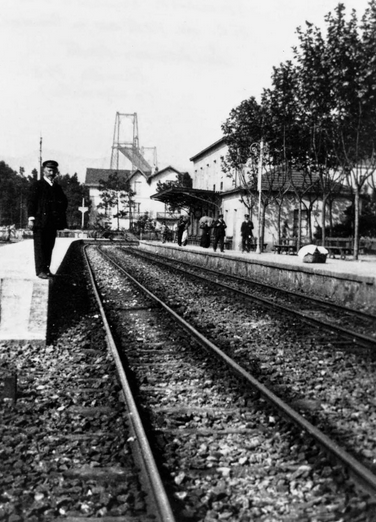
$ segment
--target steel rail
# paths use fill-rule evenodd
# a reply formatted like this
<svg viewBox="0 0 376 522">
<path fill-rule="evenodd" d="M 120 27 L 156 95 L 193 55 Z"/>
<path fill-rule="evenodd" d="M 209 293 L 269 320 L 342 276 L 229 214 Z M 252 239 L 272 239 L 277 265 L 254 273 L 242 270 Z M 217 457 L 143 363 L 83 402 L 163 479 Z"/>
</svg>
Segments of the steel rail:
<svg viewBox="0 0 376 522">
<path fill-rule="evenodd" d="M 332 332 L 334 331 L 339 333 L 345 337 L 362 345 L 363 347 L 376 349 L 376 339 L 370 337 L 366 335 L 352 331 L 324 320 L 313 317 L 307 312 L 298 311 L 288 306 L 279 304 L 262 297 L 249 294 L 239 289 L 234 288 L 227 284 L 216 281 L 211 281 L 216 285 L 224 289 L 229 290 L 236 294 L 240 295 L 245 299 L 258 302 L 267 307 L 274 310 L 279 310 L 294 316 L 297 316 L 306 323 L 320 326 Z M 152 260 L 153 261 L 170 267 L 187 275 L 186 271 L 178 267 L 169 265 L 169 264 L 161 260 Z M 188 273 L 188 274 L 201 280 L 208 283 L 208 279 L 201 275 L 191 272 Z M 205 267 L 196 267 L 207 271 L 209 271 Z M 307 296 L 308 301 L 312 299 Z M 298 297 L 305 298 L 305 296 L 300 296 Z M 268 285 L 267 284 L 268 288 L 273 288 Z M 351 311 L 350 309 L 346 309 L 347 311 Z M 286 291 L 278 289 L 283 292 Z"/>
<path fill-rule="evenodd" d="M 142 421 L 127 378 L 124 369 L 118 349 L 112 335 L 111 331 L 96 282 L 86 251 L 87 245 L 84 249 L 85 258 L 92 286 L 100 311 L 105 330 L 108 345 L 115 362 L 127 406 L 129 413 L 128 417 L 136 443 L 139 447 L 139 451 L 137 451 L 137 461 L 140 466 L 146 486 L 152 497 L 153 505 L 155 505 L 158 513 L 152 513 L 157 516 L 158 522 L 176 522 L 155 461 Z"/>
<path fill-rule="evenodd" d="M 293 409 L 247 371 L 228 356 L 218 347 L 204 336 L 180 316 L 165 303 L 140 283 L 120 265 L 100 249 L 101 254 L 106 259 L 139 288 L 143 292 L 157 303 L 174 318 L 174 319 L 186 332 L 193 336 L 202 347 L 213 354 L 237 375 L 255 389 L 276 408 L 278 412 L 291 421 L 306 432 L 310 434 L 317 443 L 331 456 L 332 456 L 346 468 L 357 484 L 364 488 L 370 495 L 376 499 L 376 477 L 371 471 L 358 461 L 301 415 Z"/>
</svg>

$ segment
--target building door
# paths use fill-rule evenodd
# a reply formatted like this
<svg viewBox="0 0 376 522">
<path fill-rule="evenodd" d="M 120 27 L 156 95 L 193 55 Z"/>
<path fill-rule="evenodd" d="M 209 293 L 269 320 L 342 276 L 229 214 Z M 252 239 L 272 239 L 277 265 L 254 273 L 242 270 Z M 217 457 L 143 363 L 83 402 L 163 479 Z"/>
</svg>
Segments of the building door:
<svg viewBox="0 0 376 522">
<path fill-rule="evenodd" d="M 302 238 L 308 238 L 308 211 L 306 210 L 302 210 L 301 213 L 301 234 Z M 299 210 L 295 208 L 294 212 L 293 233 L 293 237 L 298 237 L 298 231 L 299 221 L 298 223 L 299 215 Z"/>
</svg>

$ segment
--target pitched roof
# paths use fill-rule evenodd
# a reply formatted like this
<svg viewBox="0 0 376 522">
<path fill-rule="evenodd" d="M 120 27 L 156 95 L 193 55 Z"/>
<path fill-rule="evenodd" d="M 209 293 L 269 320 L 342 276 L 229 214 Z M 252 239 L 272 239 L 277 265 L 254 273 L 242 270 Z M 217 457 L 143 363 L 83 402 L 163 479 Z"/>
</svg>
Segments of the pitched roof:
<svg viewBox="0 0 376 522">
<path fill-rule="evenodd" d="M 86 174 L 85 183 L 87 186 L 98 187 L 100 180 L 107 181 L 110 175 L 111 174 L 117 172 L 120 179 L 121 178 L 128 179 L 132 174 L 130 170 L 124 170 L 104 169 L 86 168 Z"/>
<path fill-rule="evenodd" d="M 226 146 L 226 141 L 225 137 L 223 137 L 218 140 L 201 151 L 195 155 L 190 158 L 190 161 L 196 161 L 202 156 L 217 149 L 222 148 L 225 144 Z"/>
<path fill-rule="evenodd" d="M 164 173 L 166 171 L 171 170 L 175 172 L 176 174 L 180 174 L 180 171 L 179 171 L 170 165 L 160 170 L 158 170 L 152 173 L 149 177 L 149 179 L 157 176 Z"/>
<path fill-rule="evenodd" d="M 150 176 L 146 175 L 148 174 L 139 169 L 138 169 L 133 172 L 130 172 L 129 176 L 129 180 L 131 180 L 134 176 L 138 174 L 139 175 L 143 176 L 147 181 L 149 180 Z"/>
<path fill-rule="evenodd" d="M 319 174 L 314 172 L 311 175 L 300 170 L 294 169 L 289 173 L 284 173 L 282 170 L 276 169 L 264 174 L 263 173 L 261 187 L 263 191 L 267 191 L 271 190 L 276 191 L 281 190 L 289 192 L 300 191 L 305 189 L 308 192 L 314 192 L 322 190 L 322 183 L 324 182 L 328 191 L 348 195 L 351 193 L 351 189 L 346 185 L 337 181 L 333 181 L 329 176 L 326 181 L 321 179 Z"/>
</svg>

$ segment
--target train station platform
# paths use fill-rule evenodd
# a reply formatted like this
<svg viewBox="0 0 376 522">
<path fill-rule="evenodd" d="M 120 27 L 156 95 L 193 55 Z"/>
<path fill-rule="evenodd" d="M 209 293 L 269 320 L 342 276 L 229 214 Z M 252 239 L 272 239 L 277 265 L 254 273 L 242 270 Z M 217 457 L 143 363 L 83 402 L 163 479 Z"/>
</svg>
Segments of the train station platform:
<svg viewBox="0 0 376 522">
<path fill-rule="evenodd" d="M 214 252 L 212 248 L 205 249 L 199 246 L 188 245 L 180 248 L 176 243 L 163 243 L 156 241 L 140 241 L 140 249 L 158 252 L 176 259 L 187 260 L 203 266 L 222 269 L 236 275 L 248 277 L 306 293 L 310 293 L 318 297 L 331 299 L 346 305 L 359 307 L 376 312 L 376 256 L 363 254 L 359 256 L 359 260 L 354 260 L 350 255 L 347 259 L 327 258 L 325 263 L 305 263 L 298 255 L 280 254 L 268 252 L 258 254 L 254 252 L 246 253 L 226 249 L 224 253 Z"/>
<path fill-rule="evenodd" d="M 31 341 L 46 344 L 48 305 L 50 280 L 43 280 L 35 276 L 33 239 L 11 243 L 0 243 L 0 341 Z M 52 258 L 51 269 L 52 273 L 56 273 L 70 245 L 74 239 L 66 238 L 57 238 Z"/>
</svg>

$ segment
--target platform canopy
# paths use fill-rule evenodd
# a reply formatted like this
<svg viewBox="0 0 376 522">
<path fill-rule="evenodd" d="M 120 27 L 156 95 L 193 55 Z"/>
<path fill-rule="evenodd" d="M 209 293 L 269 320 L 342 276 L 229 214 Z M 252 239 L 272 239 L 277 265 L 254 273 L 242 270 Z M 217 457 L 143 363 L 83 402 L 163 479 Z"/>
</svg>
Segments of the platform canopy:
<svg viewBox="0 0 376 522">
<path fill-rule="evenodd" d="M 219 193 L 214 191 L 197 189 L 184 187 L 173 187 L 157 193 L 151 196 L 151 199 L 157 200 L 167 205 L 172 209 L 186 209 L 192 212 L 201 211 L 206 213 L 209 209 L 214 212 L 216 208 L 220 208 L 221 199 Z"/>
</svg>

